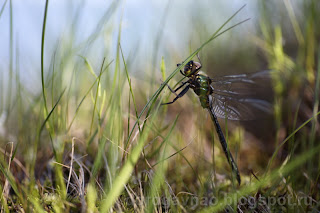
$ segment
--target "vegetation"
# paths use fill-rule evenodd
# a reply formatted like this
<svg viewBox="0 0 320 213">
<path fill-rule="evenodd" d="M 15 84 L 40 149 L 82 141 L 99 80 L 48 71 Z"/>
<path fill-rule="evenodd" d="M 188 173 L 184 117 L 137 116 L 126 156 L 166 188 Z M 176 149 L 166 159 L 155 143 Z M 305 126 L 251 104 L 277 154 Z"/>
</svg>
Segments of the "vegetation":
<svg viewBox="0 0 320 213">
<path fill-rule="evenodd" d="M 258 5 L 258 18 L 250 21 L 257 24 L 257 34 L 227 42 L 237 36 L 236 31 L 249 22 L 238 17 L 243 11 L 226 11 L 231 17 L 210 33 L 209 22 L 200 15 L 194 17 L 195 27 L 184 33 L 192 42 L 185 49 L 191 51 L 182 54 L 173 49 L 169 57 L 158 51 L 160 45 L 164 43 L 162 31 L 165 21 L 161 21 L 151 52 L 151 57 L 142 64 L 135 61 L 135 55 L 122 48 L 122 19 L 117 26 L 111 19 L 120 8 L 120 3 L 116 0 L 108 7 L 92 34 L 84 41 L 76 42 L 77 23 L 81 10 L 77 10 L 70 32 L 62 35 L 54 45 L 54 51 L 47 51 L 47 20 L 51 5 L 47 0 L 44 10 L 42 31 L 40 69 L 35 71 L 41 78 L 41 92 L 31 93 L 22 82 L 20 63 L 19 46 L 15 42 L 12 21 L 15 12 L 10 1 L 4 1 L 0 14 L 0 20 L 5 9 L 10 10 L 10 60 L 8 69 L 1 68 L 0 89 L 0 172 L 1 211 L 8 212 L 188 212 L 194 211 L 207 212 L 239 211 L 248 212 L 294 212 L 319 211 L 320 207 L 320 133 L 319 129 L 320 41 L 320 31 L 317 25 L 320 21 L 320 3 L 315 0 L 293 3 L 288 0 L 278 1 L 262 1 Z M 160 105 L 174 98 L 165 84 L 175 87 L 181 82 L 180 67 L 174 67 L 183 58 L 182 67 L 199 53 L 201 57 L 203 70 L 212 77 L 230 74 L 250 73 L 266 69 L 270 70 L 269 89 L 265 93 L 273 107 L 273 114 L 256 120 L 239 122 L 220 119 L 230 148 L 239 166 L 242 182 L 240 187 L 232 177 L 231 170 L 221 148 L 212 123 L 206 111 L 202 109 L 197 96 L 190 93 L 172 105 Z M 106 36 L 115 37 L 116 53 L 112 53 L 112 45 L 107 42 Z M 103 46 L 103 52 L 97 58 L 94 47 Z M 9 73 L 7 84 L 4 79 L 5 73 Z M 233 45 L 242 39 L 244 44 Z"/>
</svg>

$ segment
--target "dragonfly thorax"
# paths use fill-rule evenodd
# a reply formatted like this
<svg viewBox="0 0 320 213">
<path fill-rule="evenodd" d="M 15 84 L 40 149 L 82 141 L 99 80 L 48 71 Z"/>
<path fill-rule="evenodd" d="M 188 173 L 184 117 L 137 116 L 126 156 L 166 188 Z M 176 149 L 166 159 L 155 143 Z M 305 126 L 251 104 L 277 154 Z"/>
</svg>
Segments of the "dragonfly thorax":
<svg viewBox="0 0 320 213">
<path fill-rule="evenodd" d="M 197 74 L 193 76 L 190 81 L 190 86 L 193 90 L 199 97 L 200 102 L 202 107 L 205 108 L 209 108 L 209 102 L 208 97 L 212 94 L 212 90 L 210 86 L 211 82 L 211 79 L 207 76 L 203 74 Z"/>
</svg>

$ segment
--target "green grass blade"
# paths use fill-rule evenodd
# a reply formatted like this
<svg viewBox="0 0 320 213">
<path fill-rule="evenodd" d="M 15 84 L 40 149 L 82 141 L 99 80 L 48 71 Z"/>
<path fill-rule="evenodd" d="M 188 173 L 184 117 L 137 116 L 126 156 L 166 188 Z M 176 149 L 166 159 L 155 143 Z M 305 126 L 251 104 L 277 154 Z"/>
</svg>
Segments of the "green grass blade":
<svg viewBox="0 0 320 213">
<path fill-rule="evenodd" d="M 9 78 L 8 87 L 7 104 L 7 111 L 9 115 L 12 109 L 11 107 L 13 86 L 13 15 L 12 0 L 10 0 L 9 8 L 10 10 L 10 31 L 10 35 L 9 52 Z"/>
<path fill-rule="evenodd" d="M 159 26 L 157 27 L 158 31 L 155 35 L 155 37 L 154 41 L 155 41 L 154 45 L 153 49 L 154 47 L 153 53 L 151 59 L 151 64 L 152 66 L 156 66 L 158 58 L 158 50 L 161 44 L 161 42 L 163 38 L 164 31 L 167 20 L 169 16 L 168 15 L 170 11 L 171 2 L 169 1 L 167 1 L 164 11 L 164 12 L 161 17 L 159 22 Z M 150 83 L 150 89 L 153 90 L 154 90 L 155 80 L 155 78 L 151 78 Z M 155 72 L 156 69 L 152 69 L 152 71 L 151 76 L 155 76 L 156 73 Z"/>
<path fill-rule="evenodd" d="M 8 0 L 4 0 L 6 1 L 4 2 L 0 11 L 0 19 L 1 17 L 5 7 Z"/>
<path fill-rule="evenodd" d="M 66 87 L 61 93 L 57 101 L 47 116 L 41 126 L 38 135 L 39 133 L 39 138 L 41 134 L 41 133 L 43 130 L 47 122 L 51 116 L 54 111 L 56 107 L 60 101 L 66 89 Z"/>
<path fill-rule="evenodd" d="M 48 114 L 46 93 L 44 79 L 44 47 L 45 37 L 46 27 L 48 8 L 49 0 L 46 0 L 44 15 L 42 31 L 41 48 L 41 76 L 42 92 L 44 104 L 45 112 L 45 116 L 49 115 Z"/>
<path fill-rule="evenodd" d="M 288 12 L 289 17 L 293 28 L 295 33 L 295 35 L 300 45 L 304 45 L 304 39 L 303 34 L 299 26 L 299 24 L 294 13 L 291 2 L 288 0 L 283 0 L 285 5 Z"/>
<path fill-rule="evenodd" d="M 294 131 L 283 141 L 282 142 L 282 143 L 277 146 L 276 149 L 273 154 L 271 158 L 268 163 L 268 165 L 266 171 L 267 172 L 269 171 L 273 162 L 275 157 L 277 156 L 278 152 L 283 145 L 292 137 L 302 128 L 307 124 L 314 119 L 316 119 L 316 117 L 320 115 L 320 110 L 317 114 L 306 121 L 302 124 Z"/>
<path fill-rule="evenodd" d="M 96 116 L 94 116 L 95 114 L 97 102 L 98 96 L 101 77 L 101 76 L 103 72 L 103 66 L 105 61 L 105 57 L 103 60 L 103 62 L 101 66 L 100 73 L 98 77 L 98 81 L 97 85 L 96 94 L 94 102 L 94 107 L 93 109 L 91 122 L 90 129 L 90 134 L 89 132 L 90 136 L 92 132 L 94 117 Z"/>
<path fill-rule="evenodd" d="M 88 69 L 89 73 L 91 73 L 95 78 L 99 78 L 98 77 L 95 73 L 90 63 L 86 57 L 79 55 L 79 57 L 81 57 L 85 62 L 85 64 Z"/>
<path fill-rule="evenodd" d="M 140 126 L 138 118 L 139 117 L 136 103 L 135 98 L 132 87 L 131 82 L 131 80 L 127 69 L 127 65 L 125 61 L 121 45 L 119 43 L 119 46 L 123 62 L 124 66 L 127 79 L 129 86 L 130 93 L 133 101 L 135 111 L 137 120 L 138 122 L 138 127 L 140 133 Z M 129 124 L 129 119 L 128 121 L 128 126 Z M 128 130 L 129 132 L 129 129 Z"/>
<path fill-rule="evenodd" d="M 16 194 L 18 196 L 19 200 L 23 201 L 23 197 L 21 195 L 20 191 L 19 191 L 13 175 L 12 176 L 11 172 L 6 170 L 2 165 L 2 163 L 0 163 L 0 170 L 3 175 L 4 173 L 4 175 L 8 181 L 11 186 L 13 190 Z"/>
</svg>

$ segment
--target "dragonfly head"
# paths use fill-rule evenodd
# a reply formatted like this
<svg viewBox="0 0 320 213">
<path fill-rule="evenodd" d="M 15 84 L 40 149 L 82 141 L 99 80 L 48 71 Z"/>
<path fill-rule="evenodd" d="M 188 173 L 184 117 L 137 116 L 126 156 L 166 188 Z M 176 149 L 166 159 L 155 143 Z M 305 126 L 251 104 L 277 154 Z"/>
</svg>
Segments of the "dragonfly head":
<svg viewBox="0 0 320 213">
<path fill-rule="evenodd" d="M 196 62 L 192 60 L 188 62 L 184 67 L 184 75 L 188 77 L 196 74 L 200 71 L 201 65 L 199 62 Z"/>
</svg>

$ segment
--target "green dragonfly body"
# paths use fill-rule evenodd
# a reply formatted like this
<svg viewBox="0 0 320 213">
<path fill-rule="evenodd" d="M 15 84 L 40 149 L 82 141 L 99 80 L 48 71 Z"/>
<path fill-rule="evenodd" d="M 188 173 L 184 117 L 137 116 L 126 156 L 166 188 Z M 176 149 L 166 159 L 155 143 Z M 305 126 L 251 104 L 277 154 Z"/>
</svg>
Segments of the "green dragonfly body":
<svg viewBox="0 0 320 213">
<path fill-rule="evenodd" d="M 207 109 L 215 126 L 221 145 L 234 174 L 239 184 L 242 183 L 237 165 L 233 157 L 228 148 L 227 142 L 224 135 L 217 118 L 220 118 L 232 120 L 254 120 L 263 115 L 267 115 L 272 113 L 272 105 L 268 99 L 268 95 L 271 91 L 268 82 L 270 79 L 270 71 L 265 71 L 249 74 L 230 75 L 211 78 L 204 74 L 199 73 L 201 68 L 201 63 L 190 60 L 184 67 L 184 70 L 179 72 L 189 79 L 181 84 L 177 89 L 173 90 L 168 86 L 172 93 L 176 94 L 176 96 L 172 102 L 164 103 L 165 104 L 171 104 L 173 103 L 187 93 L 190 88 L 192 89 L 199 98 L 202 107 Z M 178 94 L 175 93 L 182 88 L 182 91 Z"/>
<path fill-rule="evenodd" d="M 200 102 L 202 107 L 205 108 L 209 108 L 210 106 L 208 98 L 208 96 L 212 94 L 211 87 L 210 88 L 211 80 L 211 79 L 206 76 L 201 74 L 198 74 L 193 77 L 195 78 L 192 84 L 195 87 L 191 87 L 194 91 L 199 97 Z"/>
<path fill-rule="evenodd" d="M 241 180 L 239 172 L 237 165 L 234 160 L 233 157 L 228 148 L 228 146 L 220 126 L 216 115 L 214 109 L 213 105 L 212 96 L 214 89 L 211 85 L 212 81 L 209 77 L 203 74 L 198 73 L 202 65 L 198 62 L 191 61 L 186 64 L 184 68 L 184 72 L 180 71 L 182 75 L 188 77 L 188 81 L 184 82 L 174 91 L 169 87 L 172 92 L 174 93 L 180 89 L 187 84 L 187 85 L 175 98 L 172 102 L 164 103 L 165 104 L 170 104 L 174 103 L 177 99 L 181 97 L 191 88 L 199 97 L 200 102 L 202 107 L 208 110 L 211 116 L 213 122 L 215 126 L 221 144 L 224 152 L 232 169 L 236 176 L 236 178 L 240 186 Z"/>
<path fill-rule="evenodd" d="M 221 144 L 224 152 L 233 171 L 236 175 L 237 180 L 240 186 L 241 180 L 239 172 L 237 165 L 234 160 L 233 157 L 228 148 L 226 140 L 224 136 L 217 118 L 213 109 L 211 96 L 213 92 L 211 85 L 211 79 L 207 76 L 200 74 L 196 74 L 192 82 L 192 87 L 191 87 L 198 96 L 202 107 L 208 110 L 208 111 L 215 126 Z"/>
</svg>

